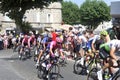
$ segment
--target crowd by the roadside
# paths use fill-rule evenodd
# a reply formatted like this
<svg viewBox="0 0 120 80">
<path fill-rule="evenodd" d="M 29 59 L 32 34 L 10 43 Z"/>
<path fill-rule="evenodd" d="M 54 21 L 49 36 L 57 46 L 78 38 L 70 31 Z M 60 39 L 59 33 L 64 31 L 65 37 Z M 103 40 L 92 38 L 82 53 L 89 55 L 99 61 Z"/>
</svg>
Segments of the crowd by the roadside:
<svg viewBox="0 0 120 80">
<path fill-rule="evenodd" d="M 12 46 L 12 42 L 13 34 L 8 34 L 10 35 L 5 34 L 1 35 L 0 33 L 0 50 L 5 49 L 12 48 L 13 44 Z"/>
</svg>

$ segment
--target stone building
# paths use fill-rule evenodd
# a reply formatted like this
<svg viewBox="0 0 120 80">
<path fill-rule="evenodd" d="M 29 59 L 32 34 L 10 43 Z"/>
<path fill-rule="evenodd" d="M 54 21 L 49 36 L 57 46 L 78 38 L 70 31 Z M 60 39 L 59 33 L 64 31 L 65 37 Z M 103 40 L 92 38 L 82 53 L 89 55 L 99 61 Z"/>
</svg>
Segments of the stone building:
<svg viewBox="0 0 120 80">
<path fill-rule="evenodd" d="M 23 18 L 23 20 L 30 22 L 30 23 L 35 30 L 36 28 L 36 30 L 40 28 L 48 27 L 52 27 L 57 28 L 57 26 L 60 26 L 62 21 L 62 15 L 61 8 L 62 10 L 61 2 L 53 2 L 55 3 L 51 3 L 48 7 L 41 10 L 39 9 L 35 9 L 27 10 Z M 2 16 L 4 15 L 0 14 L 0 25 L 1 33 L 5 33 L 6 30 L 11 30 L 15 28 L 16 28 L 16 26 L 13 20 L 12 21 L 9 17 L 5 16 Z"/>
<path fill-rule="evenodd" d="M 120 25 L 120 1 L 112 1 L 111 4 L 111 13 L 110 13 L 112 17 L 113 25 Z"/>
</svg>

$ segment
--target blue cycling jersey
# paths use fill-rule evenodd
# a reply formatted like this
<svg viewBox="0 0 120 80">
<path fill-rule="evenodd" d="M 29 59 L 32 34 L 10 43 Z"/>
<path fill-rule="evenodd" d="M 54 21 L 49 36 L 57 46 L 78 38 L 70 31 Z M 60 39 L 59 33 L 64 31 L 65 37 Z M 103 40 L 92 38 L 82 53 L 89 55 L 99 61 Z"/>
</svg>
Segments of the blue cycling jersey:
<svg viewBox="0 0 120 80">
<path fill-rule="evenodd" d="M 89 39 L 88 44 L 87 42 L 87 46 L 88 50 L 91 50 L 93 48 L 91 47 L 93 39 Z"/>
<path fill-rule="evenodd" d="M 47 43 L 48 41 L 48 37 L 44 37 L 41 42 L 42 43 Z"/>
<path fill-rule="evenodd" d="M 91 47 L 92 43 L 95 43 L 97 39 L 98 41 L 100 38 L 100 36 L 98 35 L 94 35 L 94 37 L 90 38 L 88 41 L 87 46 L 88 50 L 91 50 L 92 49 L 92 45 Z"/>
</svg>

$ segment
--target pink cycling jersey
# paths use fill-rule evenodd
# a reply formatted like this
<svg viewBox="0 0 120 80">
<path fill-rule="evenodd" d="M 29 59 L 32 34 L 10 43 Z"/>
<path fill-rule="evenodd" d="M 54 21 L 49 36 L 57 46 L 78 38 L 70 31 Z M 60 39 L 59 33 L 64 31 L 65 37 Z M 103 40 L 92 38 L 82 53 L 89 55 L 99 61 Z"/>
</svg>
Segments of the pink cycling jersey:
<svg viewBox="0 0 120 80">
<path fill-rule="evenodd" d="M 52 41 L 50 44 L 50 48 L 52 48 L 54 50 L 59 49 L 59 51 L 62 51 L 62 45 L 57 45 L 57 42 L 56 41 Z"/>
</svg>

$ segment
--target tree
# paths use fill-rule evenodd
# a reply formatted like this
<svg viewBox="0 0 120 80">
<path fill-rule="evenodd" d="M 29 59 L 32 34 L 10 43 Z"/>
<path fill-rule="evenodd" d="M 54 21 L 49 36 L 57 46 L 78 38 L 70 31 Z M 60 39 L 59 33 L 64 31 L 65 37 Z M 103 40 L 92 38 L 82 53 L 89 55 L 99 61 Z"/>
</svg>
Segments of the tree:
<svg viewBox="0 0 120 80">
<path fill-rule="evenodd" d="M 4 14 L 8 13 L 7 14 L 7 16 L 14 20 L 15 20 L 15 22 L 17 26 L 19 29 L 24 29 L 20 27 L 22 27 L 22 24 L 24 24 L 22 20 L 24 15 L 26 11 L 26 10 L 38 8 L 42 8 L 41 9 L 45 7 L 46 6 L 48 6 L 51 2 L 60 1 L 62 0 L 0 0 L 0 12 Z"/>
<path fill-rule="evenodd" d="M 110 21 L 111 20 L 110 11 L 110 7 L 108 7 L 106 3 L 104 1 L 100 0 L 87 0 L 81 5 L 80 10 L 80 16 L 81 24 L 88 26 L 89 26 L 89 28 L 95 29 L 100 23 L 106 21 Z"/>
<path fill-rule="evenodd" d="M 81 22 L 78 20 L 80 20 L 79 17 L 79 8 L 77 4 L 73 3 L 70 1 L 69 2 L 65 1 L 65 3 L 63 0 L 62 5 L 62 14 L 63 22 L 67 24 L 73 24 Z"/>
</svg>

